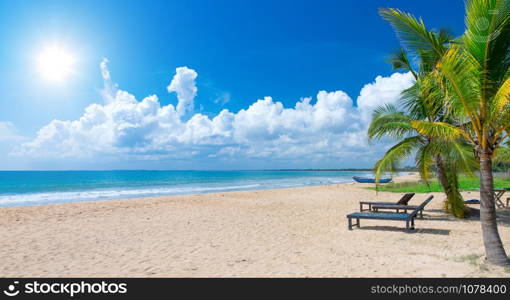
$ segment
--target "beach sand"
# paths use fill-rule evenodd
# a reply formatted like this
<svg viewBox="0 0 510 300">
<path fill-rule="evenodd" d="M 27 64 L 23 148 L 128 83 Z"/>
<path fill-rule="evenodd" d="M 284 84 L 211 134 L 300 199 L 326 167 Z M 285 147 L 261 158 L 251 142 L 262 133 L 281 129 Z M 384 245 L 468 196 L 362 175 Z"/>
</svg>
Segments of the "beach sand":
<svg viewBox="0 0 510 300">
<path fill-rule="evenodd" d="M 478 220 L 458 220 L 448 216 L 441 209 L 444 196 L 438 193 L 425 212 L 425 220 L 416 220 L 416 230 L 411 233 L 404 232 L 404 222 L 361 220 L 362 229 L 347 230 L 346 214 L 359 210 L 358 201 L 363 200 L 396 201 L 402 194 L 376 192 L 362 188 L 370 185 L 351 183 L 334 185 L 271 190 L 161 197 L 21 207 L 0 208 L 0 275 L 4 277 L 196 277 L 381 277 L 510 277 L 510 273 L 499 267 L 487 266 L 484 262 L 480 224 Z M 510 251 L 510 209 L 499 209 L 499 229 L 507 250 Z M 417 204 L 426 198 L 427 194 L 417 194 L 411 203 Z M 477 193 L 465 193 L 466 199 L 478 198 Z M 408 176 L 398 180 L 410 180 L 416 177 Z"/>
</svg>

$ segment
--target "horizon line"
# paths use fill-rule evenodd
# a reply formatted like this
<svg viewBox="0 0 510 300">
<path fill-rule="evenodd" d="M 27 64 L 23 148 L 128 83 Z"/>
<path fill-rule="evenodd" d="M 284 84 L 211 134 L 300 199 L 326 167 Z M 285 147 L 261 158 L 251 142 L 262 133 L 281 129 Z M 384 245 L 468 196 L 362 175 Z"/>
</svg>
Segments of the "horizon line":
<svg viewBox="0 0 510 300">
<path fill-rule="evenodd" d="M 212 171 L 210 172 L 219 171 L 373 171 L 373 168 L 294 168 L 290 169 L 59 169 L 55 170 L 47 169 L 20 169 L 4 170 L 0 170 L 0 172 L 54 172 L 73 171 L 77 172 L 82 171 L 92 172 L 97 171 L 203 171 Z M 412 169 L 410 168 L 405 167 L 394 170 L 397 171 L 412 171 Z"/>
</svg>

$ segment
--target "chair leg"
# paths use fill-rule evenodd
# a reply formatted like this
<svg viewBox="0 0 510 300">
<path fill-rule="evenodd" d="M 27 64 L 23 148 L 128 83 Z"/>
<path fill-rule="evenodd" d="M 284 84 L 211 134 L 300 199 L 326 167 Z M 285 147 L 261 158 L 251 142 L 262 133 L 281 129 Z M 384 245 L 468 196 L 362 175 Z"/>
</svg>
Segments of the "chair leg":
<svg viewBox="0 0 510 300">
<path fill-rule="evenodd" d="M 411 220 L 406 220 L 406 231 L 410 231 L 414 230 L 414 218 L 411 218 Z"/>
<path fill-rule="evenodd" d="M 348 218 L 348 229 L 351 230 L 352 230 L 352 219 L 350 218 Z"/>
<path fill-rule="evenodd" d="M 501 198 L 505 192 L 503 191 L 501 192 L 495 193 L 495 198 L 496 206 L 499 208 L 504 208 L 504 205 L 502 201 L 501 202 Z"/>
<path fill-rule="evenodd" d="M 360 220 L 358 217 L 357 222 L 357 227 L 360 228 Z"/>
<path fill-rule="evenodd" d="M 420 210 L 420 218 L 423 219 L 423 210 L 424 209 Z"/>
</svg>

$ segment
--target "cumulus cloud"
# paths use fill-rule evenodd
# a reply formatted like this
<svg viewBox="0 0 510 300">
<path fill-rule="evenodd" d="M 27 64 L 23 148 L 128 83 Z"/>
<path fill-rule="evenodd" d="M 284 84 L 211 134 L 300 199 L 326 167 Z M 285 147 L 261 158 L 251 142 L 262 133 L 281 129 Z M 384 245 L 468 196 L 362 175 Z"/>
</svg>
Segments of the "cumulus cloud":
<svg viewBox="0 0 510 300">
<path fill-rule="evenodd" d="M 111 97 L 111 96 L 116 94 L 117 88 L 118 90 L 117 85 L 112 82 L 111 77 L 109 70 L 107 66 L 108 62 L 109 62 L 107 58 L 103 58 L 103 59 L 100 64 L 101 73 L 104 85 L 103 90 L 102 88 L 101 93 L 103 99 L 107 104 L 115 100 Z"/>
<path fill-rule="evenodd" d="M 242 161 L 248 159 L 271 161 L 301 161 L 340 160 L 346 157 L 360 157 L 373 150 L 369 149 L 366 142 L 367 117 L 374 106 L 395 101 L 402 89 L 409 87 L 413 83 L 410 74 L 395 73 L 389 77 L 378 76 L 375 81 L 364 86 L 357 99 L 357 107 L 353 105 L 353 100 L 343 91 L 319 91 L 314 99 L 310 97 L 300 99 L 294 106 L 288 108 L 271 97 L 265 97 L 254 102 L 246 108 L 236 112 L 224 109 L 211 118 L 197 112 L 184 120 L 185 113 L 192 113 L 197 90 L 196 85 L 197 71 L 186 67 L 177 68 L 167 91 L 177 93 L 178 104 L 162 106 L 155 94 L 138 101 L 133 95 L 113 85 L 107 66 L 107 60 L 103 60 L 100 65 L 105 85 L 101 94 L 104 99 L 104 104 L 93 104 L 86 108 L 80 119 L 66 121 L 54 120 L 39 130 L 33 140 L 23 145 L 17 154 L 23 156 L 53 158 L 91 159 L 101 154 L 106 154 L 129 160 L 194 159 L 226 159 Z"/>
<path fill-rule="evenodd" d="M 360 94 L 357 99 L 357 104 L 363 118 L 367 123 L 370 119 L 372 110 L 379 105 L 386 103 L 393 103 L 398 98 L 401 91 L 411 86 L 414 81 L 414 77 L 409 73 L 395 73 L 388 77 L 377 76 L 374 82 L 364 85 L 360 92 Z"/>
<path fill-rule="evenodd" d="M 195 82 L 198 74 L 192 69 L 185 67 L 180 67 L 176 69 L 176 73 L 171 82 L 166 89 L 170 92 L 176 92 L 177 94 L 178 102 L 176 110 L 180 116 L 184 115 L 187 112 L 192 112 L 194 107 L 194 99 L 197 93 L 197 88 Z"/>
</svg>

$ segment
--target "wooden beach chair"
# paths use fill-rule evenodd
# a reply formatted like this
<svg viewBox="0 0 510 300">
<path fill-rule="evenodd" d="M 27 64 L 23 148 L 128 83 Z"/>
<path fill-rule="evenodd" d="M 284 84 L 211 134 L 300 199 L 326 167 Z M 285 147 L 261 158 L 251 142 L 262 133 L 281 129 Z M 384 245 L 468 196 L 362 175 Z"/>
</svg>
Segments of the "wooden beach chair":
<svg viewBox="0 0 510 300">
<path fill-rule="evenodd" d="M 494 197 L 495 204 L 497 208 L 507 208 L 509 207 L 510 197 L 506 199 L 506 204 L 504 204 L 502 200 L 502 196 L 508 191 L 510 191 L 510 188 L 495 188 L 494 190 L 493 188 L 494 194 L 493 193 Z M 470 199 L 472 200 L 467 200 L 463 202 L 466 204 L 480 204 L 480 200 L 476 199 Z M 475 189 L 478 190 L 480 189 Z"/>
<path fill-rule="evenodd" d="M 402 211 L 407 214 L 407 211 L 411 211 L 416 209 L 420 206 L 410 205 L 386 204 L 382 205 L 377 204 L 372 206 L 372 210 L 375 212 L 379 212 L 379 210 L 394 210 L 397 212 L 395 213 L 400 213 Z M 418 213 L 421 219 L 422 217 L 423 219 L 423 209 L 424 208 L 420 209 Z"/>
<path fill-rule="evenodd" d="M 354 226 L 360 227 L 360 219 L 388 220 L 399 221 L 404 221 L 406 224 L 406 230 L 414 230 L 414 220 L 419 211 L 424 209 L 424 208 L 433 198 L 433 196 L 429 196 L 424 202 L 415 208 L 412 212 L 408 213 L 382 212 L 358 212 L 347 215 L 348 221 L 348 229 L 352 230 L 353 225 Z M 355 224 L 352 223 L 352 219 L 357 219 Z"/>
<path fill-rule="evenodd" d="M 502 188 L 500 189 L 494 189 L 494 196 L 495 204 L 497 208 L 504 208 L 508 206 L 508 198 L 507 200 L 507 204 L 505 205 L 502 201 L 502 197 L 505 193 L 506 192 L 510 190 L 509 188 Z"/>
<path fill-rule="evenodd" d="M 362 201 L 359 203 L 360 207 L 360 212 L 367 211 L 371 211 L 373 207 L 373 205 L 407 205 L 408 203 L 415 194 L 416 193 L 405 193 L 407 194 L 403 195 L 401 199 L 396 202 L 376 202 Z M 364 205 L 368 205 L 368 209 L 364 209 L 363 207 Z"/>
</svg>

